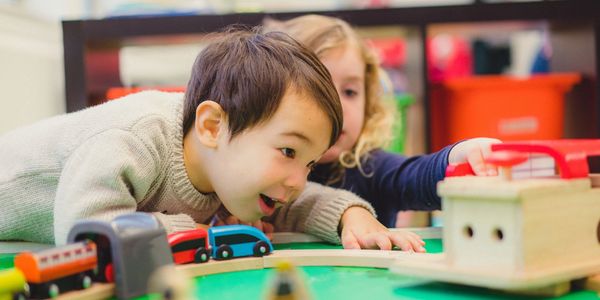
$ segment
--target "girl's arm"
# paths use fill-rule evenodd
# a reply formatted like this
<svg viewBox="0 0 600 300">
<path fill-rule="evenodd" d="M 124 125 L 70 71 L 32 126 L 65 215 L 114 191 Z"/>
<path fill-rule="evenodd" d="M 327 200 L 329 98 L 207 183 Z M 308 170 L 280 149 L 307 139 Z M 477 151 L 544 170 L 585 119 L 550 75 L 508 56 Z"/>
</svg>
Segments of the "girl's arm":
<svg viewBox="0 0 600 300">
<path fill-rule="evenodd" d="M 437 195 L 436 189 L 437 183 L 445 177 L 445 172 L 449 163 L 468 162 L 478 176 L 496 175 L 497 173 L 494 167 L 484 162 L 484 158 L 490 154 L 490 145 L 501 142 L 497 139 L 483 138 L 474 138 L 448 146 L 439 151 L 432 154 L 408 157 L 379 150 L 373 151 L 370 155 L 369 159 L 364 165 L 364 173 L 356 168 L 347 170 L 346 178 L 341 187 L 353 191 L 373 204 L 377 212 L 396 212 L 400 210 L 424 210 L 428 211 L 441 209 L 441 200 Z"/>
</svg>

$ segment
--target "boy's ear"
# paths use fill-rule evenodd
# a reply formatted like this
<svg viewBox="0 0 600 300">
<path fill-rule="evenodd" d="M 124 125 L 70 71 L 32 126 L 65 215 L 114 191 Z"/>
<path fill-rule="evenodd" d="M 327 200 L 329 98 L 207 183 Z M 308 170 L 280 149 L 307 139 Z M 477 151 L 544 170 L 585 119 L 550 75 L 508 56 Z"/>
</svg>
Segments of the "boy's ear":
<svg viewBox="0 0 600 300">
<path fill-rule="evenodd" d="M 195 129 L 200 142 L 204 145 L 210 148 L 216 148 L 221 127 L 225 121 L 225 114 L 221 106 L 216 102 L 209 100 L 205 100 L 198 105 L 196 110 Z"/>
</svg>

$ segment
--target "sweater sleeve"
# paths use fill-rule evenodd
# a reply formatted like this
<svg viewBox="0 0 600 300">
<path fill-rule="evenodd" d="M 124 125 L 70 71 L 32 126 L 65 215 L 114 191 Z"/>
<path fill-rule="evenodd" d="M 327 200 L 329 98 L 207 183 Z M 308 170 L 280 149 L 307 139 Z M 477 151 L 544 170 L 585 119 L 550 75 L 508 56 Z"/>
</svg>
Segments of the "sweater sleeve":
<svg viewBox="0 0 600 300">
<path fill-rule="evenodd" d="M 379 155 L 374 158 L 375 162 L 374 171 L 369 188 L 372 192 L 372 194 L 377 195 L 376 199 L 393 202 L 390 209 L 394 211 L 403 210 L 432 210 L 441 209 L 441 201 L 436 191 L 438 182 L 444 178 L 445 174 L 445 170 L 448 164 L 448 155 L 452 147 L 451 145 L 439 151 L 431 154 L 411 157 L 407 158 L 402 158 L 396 154 L 378 151 Z"/>
<path fill-rule="evenodd" d="M 362 171 L 357 168 L 346 169 L 344 179 L 333 186 L 351 191 L 371 203 L 377 213 L 379 221 L 390 227 L 394 225 L 396 213 L 401 210 L 433 210 L 441 208 L 441 201 L 436 192 L 437 182 L 443 179 L 448 162 L 448 155 L 453 146 L 449 146 L 433 154 L 409 157 L 379 150 L 372 151 L 363 166 Z M 310 179 L 320 180 L 320 177 L 315 176 Z"/>
<path fill-rule="evenodd" d="M 163 226 L 168 234 L 181 231 L 189 230 L 197 228 L 197 224 L 190 215 L 182 214 L 168 215 L 158 212 L 153 212 L 152 215 L 154 215 Z"/>
<path fill-rule="evenodd" d="M 278 209 L 274 215 L 269 218 L 274 224 L 276 231 L 288 231 L 303 232 L 314 235 L 327 241 L 332 243 L 339 244 L 340 240 L 338 228 L 342 216 L 346 209 L 355 206 L 359 206 L 368 210 L 375 215 L 374 211 L 370 204 L 351 192 L 344 190 L 331 188 L 315 183 L 309 182 L 300 196 L 296 200 L 289 203 Z"/>
<path fill-rule="evenodd" d="M 161 170 L 160 159 L 155 151 L 129 131 L 117 129 L 113 129 L 97 135 L 80 145 L 71 154 L 64 165 L 58 185 L 54 207 L 54 239 L 56 244 L 64 244 L 70 229 L 76 220 L 87 218 L 109 221 L 118 215 L 136 211 L 138 203 L 147 197 L 153 187 L 158 181 Z M 182 224 L 186 227 L 195 226 L 191 218 L 184 215 L 168 216 L 157 216 L 166 228 L 172 230 Z"/>
</svg>

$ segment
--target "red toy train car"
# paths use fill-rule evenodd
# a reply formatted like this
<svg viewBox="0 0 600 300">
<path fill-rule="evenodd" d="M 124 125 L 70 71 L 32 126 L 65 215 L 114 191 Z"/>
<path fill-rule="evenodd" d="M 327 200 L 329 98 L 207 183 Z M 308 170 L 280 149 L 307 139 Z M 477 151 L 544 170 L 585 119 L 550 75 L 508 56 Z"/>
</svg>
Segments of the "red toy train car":
<svg viewBox="0 0 600 300">
<path fill-rule="evenodd" d="M 167 238 L 173 255 L 173 259 L 176 264 L 184 264 L 193 262 L 198 263 L 203 263 L 208 261 L 210 257 L 208 235 L 206 230 L 199 228 L 169 234 Z"/>
</svg>

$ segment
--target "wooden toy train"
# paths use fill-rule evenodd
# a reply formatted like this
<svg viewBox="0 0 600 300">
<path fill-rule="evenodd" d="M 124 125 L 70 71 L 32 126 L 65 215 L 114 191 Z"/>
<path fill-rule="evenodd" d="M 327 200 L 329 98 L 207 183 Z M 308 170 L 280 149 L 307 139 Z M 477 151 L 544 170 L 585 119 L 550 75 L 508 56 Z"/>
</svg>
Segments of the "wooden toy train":
<svg viewBox="0 0 600 300">
<path fill-rule="evenodd" d="M 134 213 L 117 217 L 113 222 L 83 221 L 76 224 L 71 231 L 68 244 L 36 252 L 25 252 L 15 255 L 14 268 L 0 272 L 0 299 L 39 299 L 54 298 L 69 291 L 89 288 L 93 282 L 116 282 L 118 298 L 129 298 L 146 294 L 148 290 L 148 281 L 153 272 L 166 265 L 192 263 L 206 263 L 211 255 L 218 260 L 230 259 L 235 257 L 268 255 L 274 249 L 265 234 L 251 226 L 241 225 L 217 226 L 207 230 L 197 229 L 174 233 L 167 236 L 158 223 L 150 214 Z"/>
</svg>

